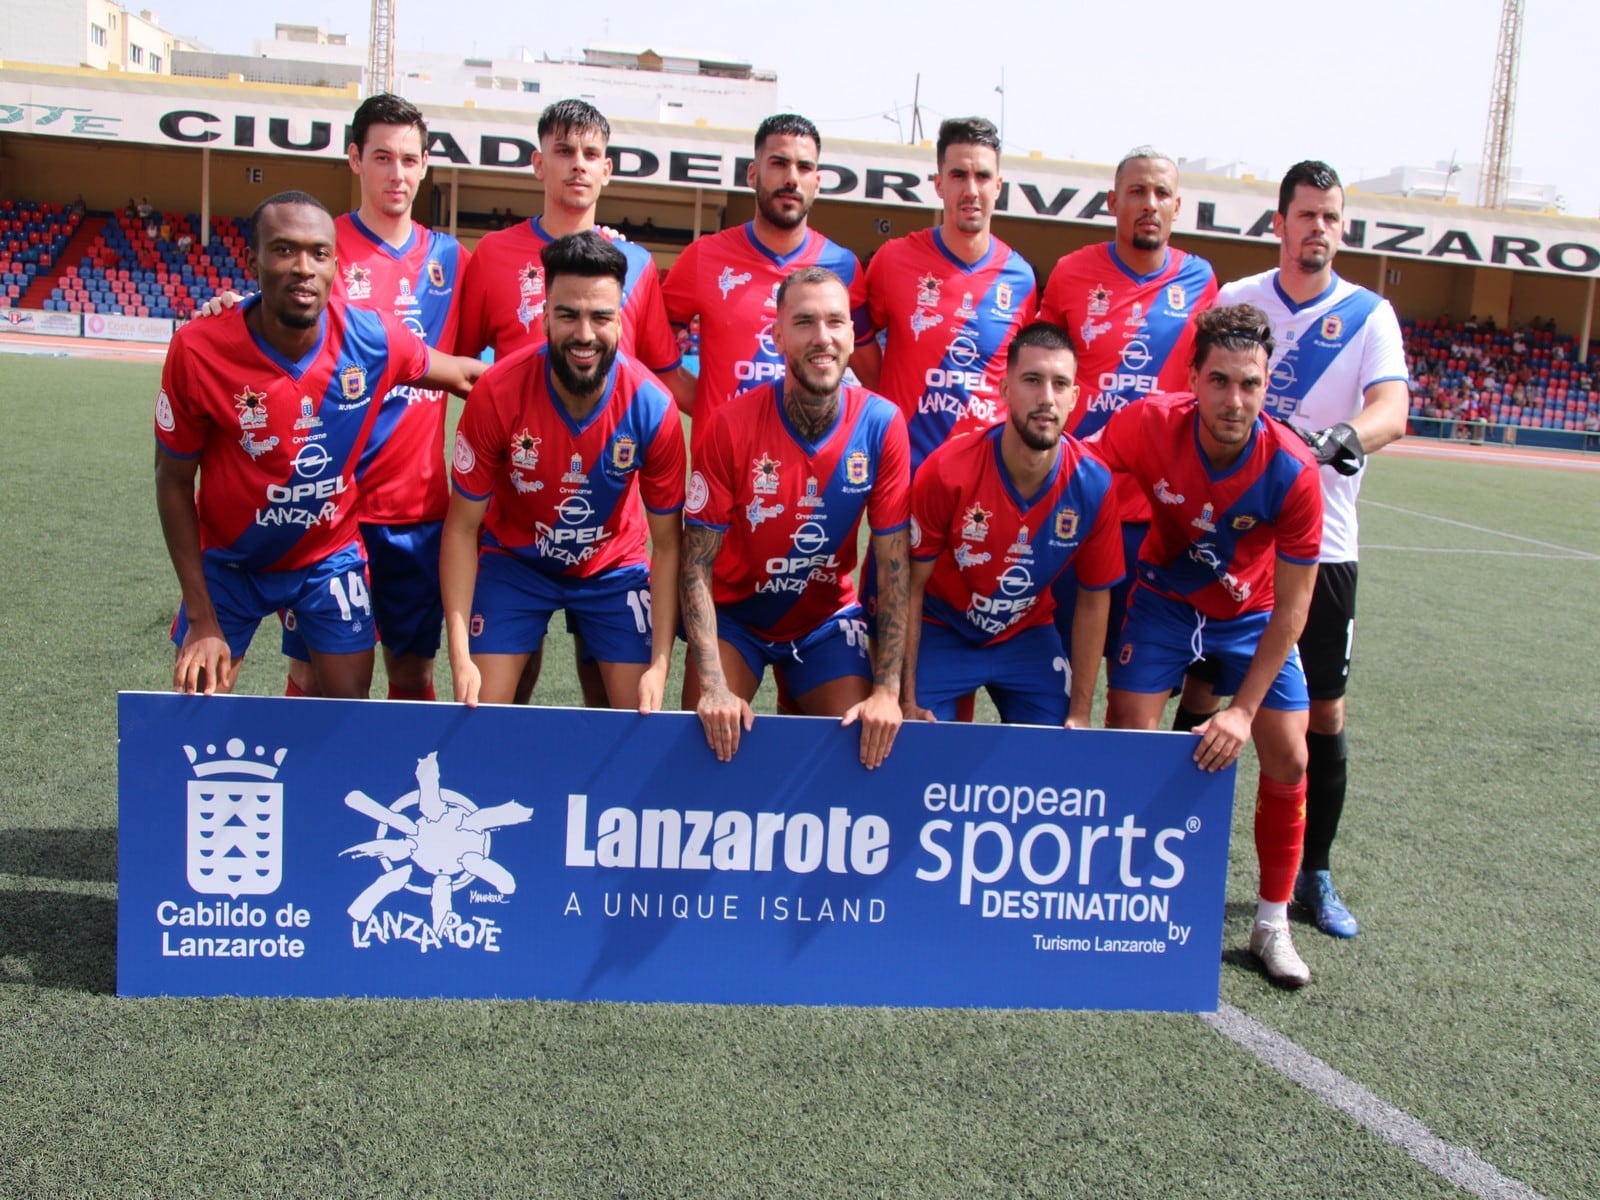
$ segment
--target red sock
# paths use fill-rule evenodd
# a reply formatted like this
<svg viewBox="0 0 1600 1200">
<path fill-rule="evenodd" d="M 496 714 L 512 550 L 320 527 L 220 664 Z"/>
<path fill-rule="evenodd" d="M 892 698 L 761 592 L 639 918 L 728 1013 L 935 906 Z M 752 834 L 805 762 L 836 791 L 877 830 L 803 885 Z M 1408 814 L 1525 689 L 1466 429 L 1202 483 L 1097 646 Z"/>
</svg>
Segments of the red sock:
<svg viewBox="0 0 1600 1200">
<path fill-rule="evenodd" d="M 957 699 L 955 710 L 955 720 L 964 723 L 974 723 L 976 713 L 976 693 L 969 693 Z"/>
<path fill-rule="evenodd" d="M 1275 781 L 1262 776 L 1259 780 L 1254 832 L 1260 878 L 1259 897 L 1271 903 L 1284 903 L 1289 901 L 1300 862 L 1306 818 L 1306 784 L 1304 778 L 1292 785 Z"/>
<path fill-rule="evenodd" d="M 285 694 L 286 697 L 310 697 L 312 694 L 304 690 L 299 686 L 291 673 L 287 679 Z"/>
<path fill-rule="evenodd" d="M 429 681 L 425 688 L 415 691 L 398 688 L 394 683 L 390 682 L 387 696 L 389 700 L 436 701 L 436 692 L 433 682 Z"/>
</svg>

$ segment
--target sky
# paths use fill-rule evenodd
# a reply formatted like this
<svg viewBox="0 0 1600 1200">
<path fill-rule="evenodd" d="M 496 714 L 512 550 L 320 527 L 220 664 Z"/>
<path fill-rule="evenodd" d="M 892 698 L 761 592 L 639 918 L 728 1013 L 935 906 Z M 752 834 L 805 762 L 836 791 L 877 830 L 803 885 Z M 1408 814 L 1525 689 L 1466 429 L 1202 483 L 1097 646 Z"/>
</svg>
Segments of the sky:
<svg viewBox="0 0 1600 1200">
<path fill-rule="evenodd" d="M 1001 125 L 1007 151 L 1104 164 L 1116 162 L 1133 145 L 1152 144 L 1175 158 L 1245 163 L 1258 178 L 1275 179 L 1301 158 L 1323 158 L 1351 183 L 1400 167 L 1481 161 L 1501 22 L 1501 1 L 1346 0 L 1337 6 L 1147 0 L 1131 6 L 1013 0 L 996 8 L 941 0 L 902 6 L 828 0 L 768 6 L 745 0 L 596 0 L 583 4 L 515 4 L 500 0 L 397 1 L 398 48 L 501 58 L 521 47 L 555 56 L 578 56 L 587 41 L 628 42 L 725 56 L 777 71 L 780 106 L 812 117 L 824 135 L 882 141 L 910 140 L 915 96 L 928 138 L 946 115 L 986 115 Z M 1600 161 L 1593 132 L 1600 115 L 1600 5 L 1590 0 L 1526 0 L 1511 161 L 1529 183 L 1555 183 L 1566 213 L 1600 217 Z M 269 11 L 208 0 L 149 0 L 163 26 L 225 53 L 249 53 L 256 39 L 271 39 L 273 21 L 317 25 L 366 45 L 370 15 L 368 0 L 276 0 Z M 771 36 L 787 10 L 796 29 Z M 984 23 L 983 12 L 1004 13 L 1003 21 Z"/>
</svg>

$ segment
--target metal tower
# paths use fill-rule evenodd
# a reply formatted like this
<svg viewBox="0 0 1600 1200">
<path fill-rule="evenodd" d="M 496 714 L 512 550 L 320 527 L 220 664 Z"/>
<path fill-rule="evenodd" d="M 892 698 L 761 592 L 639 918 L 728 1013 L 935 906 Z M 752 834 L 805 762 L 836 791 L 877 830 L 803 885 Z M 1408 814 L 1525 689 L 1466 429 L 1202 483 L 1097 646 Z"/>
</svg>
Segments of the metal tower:
<svg viewBox="0 0 1600 1200">
<path fill-rule="evenodd" d="M 394 55 L 395 43 L 395 13 L 397 0 L 372 0 L 367 75 L 368 94 L 391 93 L 395 90 Z"/>
<path fill-rule="evenodd" d="M 1516 93 L 1525 0 L 1503 0 L 1502 18 L 1496 55 L 1494 83 L 1487 119 L 1479 181 L 1478 205 L 1487 208 L 1501 208 L 1505 201 L 1510 169 Z"/>
</svg>

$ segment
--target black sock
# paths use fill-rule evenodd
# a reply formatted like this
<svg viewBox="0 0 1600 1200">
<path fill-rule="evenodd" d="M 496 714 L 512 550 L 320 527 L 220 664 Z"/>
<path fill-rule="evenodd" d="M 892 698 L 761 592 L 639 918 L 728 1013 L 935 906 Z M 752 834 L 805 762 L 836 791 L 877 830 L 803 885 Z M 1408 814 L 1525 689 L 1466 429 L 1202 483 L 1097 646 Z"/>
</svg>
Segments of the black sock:
<svg viewBox="0 0 1600 1200">
<path fill-rule="evenodd" d="M 1345 733 L 1335 734 L 1308 733 L 1307 812 L 1302 872 L 1329 869 L 1329 855 L 1341 817 L 1347 789 L 1347 755 Z"/>
<path fill-rule="evenodd" d="M 1181 700 L 1174 717 L 1172 729 L 1178 732 L 1189 732 L 1215 715 L 1216 710 L 1209 712 L 1199 713 L 1184 707 Z"/>
</svg>

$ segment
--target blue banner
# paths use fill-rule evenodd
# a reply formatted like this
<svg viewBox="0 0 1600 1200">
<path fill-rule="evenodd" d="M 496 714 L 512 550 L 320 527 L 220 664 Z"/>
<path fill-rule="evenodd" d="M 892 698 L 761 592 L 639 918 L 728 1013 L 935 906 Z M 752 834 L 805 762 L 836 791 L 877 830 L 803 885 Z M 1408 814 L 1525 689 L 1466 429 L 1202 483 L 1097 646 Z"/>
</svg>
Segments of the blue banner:
<svg viewBox="0 0 1600 1200">
<path fill-rule="evenodd" d="M 1215 1010 L 1234 771 L 1209 776 L 1192 765 L 1193 736 L 972 725 L 906 724 L 880 770 L 860 767 L 856 732 L 824 719 L 760 717 L 729 765 L 715 762 L 695 716 L 558 709 L 124 693 L 120 695 L 118 994 L 532 998 L 578 1000 L 1179 1010 Z"/>
</svg>

